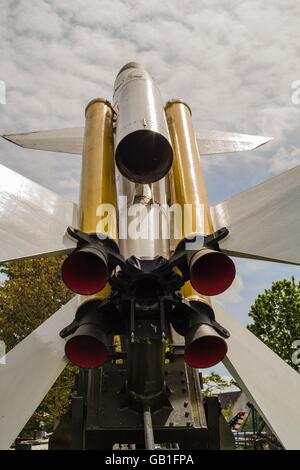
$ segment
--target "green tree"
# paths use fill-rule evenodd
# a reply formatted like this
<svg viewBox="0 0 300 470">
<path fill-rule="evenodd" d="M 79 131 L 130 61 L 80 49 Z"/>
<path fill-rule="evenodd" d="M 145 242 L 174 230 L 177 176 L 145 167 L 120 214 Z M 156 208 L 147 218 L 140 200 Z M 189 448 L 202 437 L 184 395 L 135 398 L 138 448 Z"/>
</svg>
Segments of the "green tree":
<svg viewBox="0 0 300 470">
<path fill-rule="evenodd" d="M 202 381 L 204 386 L 203 389 L 203 395 L 206 396 L 218 395 L 219 394 L 223 391 L 234 386 L 238 387 L 237 383 L 233 379 L 229 379 L 225 378 L 214 372 L 207 376 L 202 376 Z"/>
<path fill-rule="evenodd" d="M 258 296 L 251 308 L 249 314 L 253 321 L 247 328 L 258 337 L 271 349 L 290 365 L 298 370 L 297 364 L 293 361 L 292 356 L 294 351 L 293 347 L 293 343 L 300 340 L 300 283 L 295 281 L 294 276 L 289 280 L 282 280 L 273 282 L 271 288 Z"/>
<path fill-rule="evenodd" d="M 24 260 L 17 261 L 1 265 L 0 272 L 4 277 L 0 290 L 0 339 L 6 343 L 7 352 L 47 319 L 71 298 L 73 294 L 66 288 L 61 279 L 60 270 L 63 257 L 49 257 Z M 74 381 L 74 368 L 69 365 L 59 377 L 25 427 L 22 434 L 28 435 L 38 427 L 40 421 L 44 422 L 47 430 L 51 430 L 56 420 L 66 410 Z"/>
<path fill-rule="evenodd" d="M 204 386 L 203 389 L 203 396 L 216 396 L 228 389 L 232 389 L 233 386 L 239 388 L 236 382 L 232 379 L 225 378 L 214 372 L 207 376 L 202 376 L 202 381 Z M 230 403 L 226 409 L 222 409 L 222 414 L 228 422 L 232 417 L 233 413 L 233 405 Z"/>
</svg>

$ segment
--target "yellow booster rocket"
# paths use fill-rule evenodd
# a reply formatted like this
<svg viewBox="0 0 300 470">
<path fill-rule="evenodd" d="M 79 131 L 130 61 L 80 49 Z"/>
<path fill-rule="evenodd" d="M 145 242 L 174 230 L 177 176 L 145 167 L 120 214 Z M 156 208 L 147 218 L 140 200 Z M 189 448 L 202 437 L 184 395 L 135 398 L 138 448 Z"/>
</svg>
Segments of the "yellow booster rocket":
<svg viewBox="0 0 300 470">
<path fill-rule="evenodd" d="M 182 288 L 182 292 L 187 302 L 175 308 L 173 319 L 173 325 L 178 332 L 186 337 L 185 361 L 191 366 L 202 368 L 211 367 L 223 359 L 227 351 L 227 347 L 222 328 L 215 323 L 213 310 L 208 296 L 219 294 L 227 289 L 233 281 L 235 276 L 235 267 L 233 261 L 226 255 L 217 249 L 213 248 L 219 233 L 215 234 L 210 211 L 196 138 L 192 123 L 191 110 L 187 104 L 181 100 L 170 100 L 166 105 L 166 115 L 174 152 L 174 158 L 172 168 L 169 175 L 171 203 L 179 205 L 183 216 L 174 221 L 174 241 L 176 245 L 175 253 L 185 252 L 189 279 Z"/>
</svg>

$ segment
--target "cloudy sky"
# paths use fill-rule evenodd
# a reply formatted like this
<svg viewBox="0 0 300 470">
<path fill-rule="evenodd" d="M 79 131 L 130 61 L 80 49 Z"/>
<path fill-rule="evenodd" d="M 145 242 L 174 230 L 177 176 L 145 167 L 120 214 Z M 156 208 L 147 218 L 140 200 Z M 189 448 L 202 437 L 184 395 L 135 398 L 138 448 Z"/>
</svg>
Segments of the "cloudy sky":
<svg viewBox="0 0 300 470">
<path fill-rule="evenodd" d="M 293 86 L 300 77 L 300 4 L 298 0 L 166 0 L 162 1 L 106 0 L 1 0 L 0 33 L 0 79 L 6 83 L 6 105 L 0 104 L 0 134 L 84 125 L 84 108 L 88 101 L 97 96 L 111 98 L 113 82 L 118 70 L 128 61 L 137 61 L 145 65 L 157 82 L 165 100 L 179 96 L 189 103 L 193 112 L 194 125 L 198 129 L 215 129 L 273 136 L 274 140 L 264 147 L 252 152 L 202 158 L 211 203 L 216 203 L 286 170 L 300 164 L 300 104 L 292 102 Z M 20 149 L 2 140 L 0 146 L 0 163 L 75 201 L 79 195 L 80 157 Z M 246 260 L 237 260 L 238 277 L 232 289 L 220 297 L 225 306 L 244 323 L 248 322 L 247 313 L 257 294 L 270 286 L 272 281 L 293 275 L 300 279 L 300 268 Z"/>
</svg>

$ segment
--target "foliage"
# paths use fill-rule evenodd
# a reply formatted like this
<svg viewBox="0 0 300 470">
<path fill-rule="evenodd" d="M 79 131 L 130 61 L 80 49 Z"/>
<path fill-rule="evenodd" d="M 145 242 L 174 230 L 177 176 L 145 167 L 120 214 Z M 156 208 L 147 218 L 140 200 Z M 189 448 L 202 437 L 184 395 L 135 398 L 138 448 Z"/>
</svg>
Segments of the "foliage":
<svg viewBox="0 0 300 470">
<path fill-rule="evenodd" d="M 61 280 L 60 269 L 63 257 L 50 257 L 22 260 L 1 265 L 0 272 L 6 277 L 0 288 L 0 339 L 6 343 L 7 352 L 41 324 L 71 298 L 73 294 L 67 289 Z M 34 429 L 38 428 L 40 421 L 44 422 L 47 430 L 51 430 L 56 420 L 66 409 L 74 380 L 74 367 L 67 366 L 25 427 L 22 433 L 27 435 Z"/>
<path fill-rule="evenodd" d="M 202 377 L 202 381 L 204 386 L 203 391 L 203 395 L 206 396 L 218 395 L 220 393 L 225 389 L 230 388 L 237 385 L 234 379 L 228 379 L 220 376 L 219 374 L 212 372 L 210 375 Z"/>
<path fill-rule="evenodd" d="M 222 413 L 226 420 L 228 421 L 233 418 L 233 404 L 231 403 L 230 402 L 226 409 L 222 409 Z"/>
<path fill-rule="evenodd" d="M 225 378 L 216 373 L 212 372 L 210 375 L 202 377 L 202 381 L 204 386 L 203 389 L 203 396 L 210 396 L 219 395 L 223 391 L 229 388 L 235 387 L 239 388 L 236 382 L 232 379 Z M 228 422 L 232 417 L 233 413 L 233 405 L 230 403 L 226 409 L 222 409 L 222 414 Z"/>
<path fill-rule="evenodd" d="M 300 284 L 295 281 L 294 277 L 290 280 L 284 280 L 273 282 L 272 287 L 257 297 L 254 304 L 251 307 L 249 315 L 254 322 L 247 326 L 249 330 L 258 337 L 271 349 L 290 365 L 297 369 L 296 361 L 293 362 L 292 357 L 294 351 L 293 346 L 293 341 L 300 341 Z"/>
</svg>

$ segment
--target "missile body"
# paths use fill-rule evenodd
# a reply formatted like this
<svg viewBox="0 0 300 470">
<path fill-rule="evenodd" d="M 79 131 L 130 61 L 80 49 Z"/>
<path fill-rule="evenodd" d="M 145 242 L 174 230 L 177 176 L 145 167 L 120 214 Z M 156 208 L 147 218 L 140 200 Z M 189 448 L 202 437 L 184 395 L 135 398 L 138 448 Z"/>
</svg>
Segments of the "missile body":
<svg viewBox="0 0 300 470">
<path fill-rule="evenodd" d="M 137 183 L 151 183 L 160 179 L 167 174 L 171 166 L 173 154 L 163 106 L 159 90 L 149 74 L 141 65 L 134 63 L 129 63 L 121 69 L 115 81 L 113 102 L 117 115 L 115 142 L 115 157 L 117 166 L 122 174 L 129 179 Z"/>
<path fill-rule="evenodd" d="M 159 91 L 149 74 L 139 64 L 131 63 L 120 70 L 115 83 L 114 94 L 114 108 L 117 113 L 115 144 L 116 182 L 119 217 L 119 244 L 120 252 L 126 260 L 132 256 L 150 263 L 161 257 L 168 259 L 170 254 L 168 213 L 164 210 L 167 204 L 168 180 L 164 177 L 170 168 L 173 154 L 164 111 Z M 142 410 L 141 402 L 146 399 L 151 403 L 152 410 L 159 408 L 165 399 L 164 390 L 164 373 L 165 343 L 162 339 L 159 306 L 156 302 L 146 305 L 142 299 L 137 295 L 134 302 L 134 330 L 127 339 L 128 363 L 128 378 L 127 384 L 132 406 Z M 148 277 L 132 286 L 134 292 L 143 292 L 144 297 L 157 297 L 159 286 L 150 273 Z"/>
<path fill-rule="evenodd" d="M 162 256 L 169 259 L 169 226 L 168 215 L 166 210 L 167 202 L 167 186 L 168 182 L 167 178 L 162 178 L 161 180 L 150 185 L 146 184 L 133 183 L 123 176 L 116 167 L 116 182 L 119 217 L 119 228 L 120 232 L 119 243 L 120 252 L 126 259 L 133 255 L 139 258 L 151 259 L 157 256 Z"/>
</svg>

